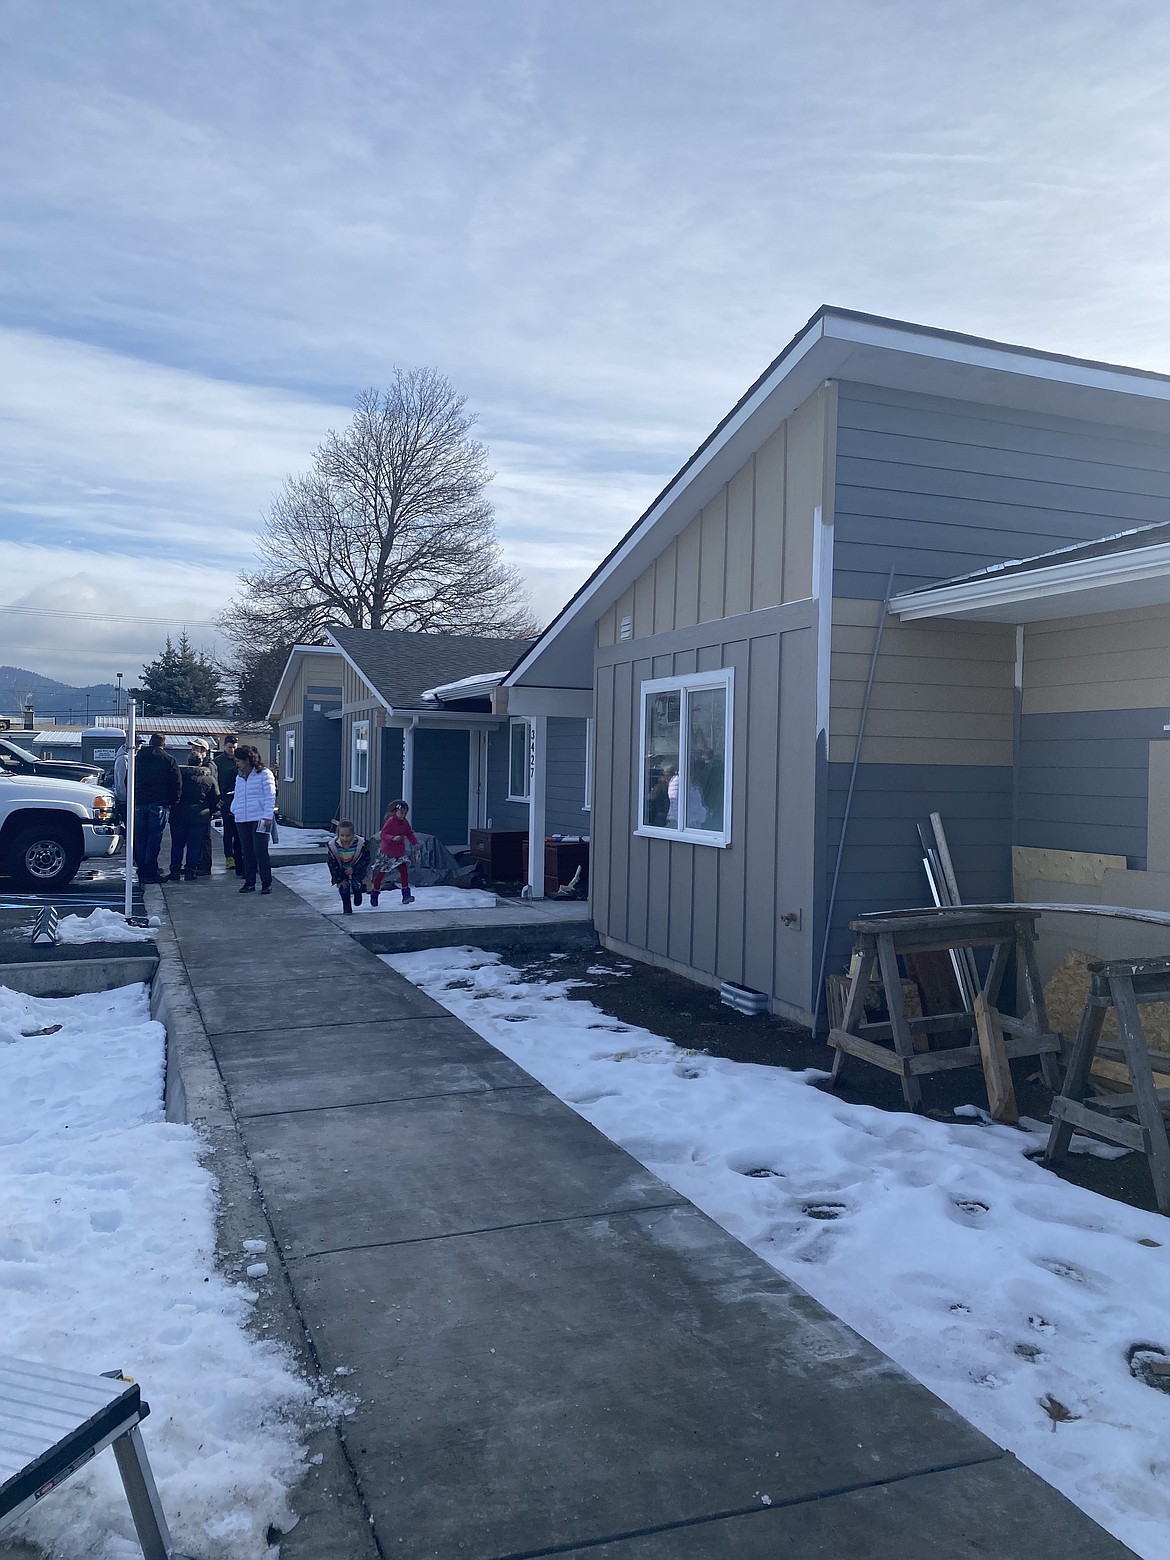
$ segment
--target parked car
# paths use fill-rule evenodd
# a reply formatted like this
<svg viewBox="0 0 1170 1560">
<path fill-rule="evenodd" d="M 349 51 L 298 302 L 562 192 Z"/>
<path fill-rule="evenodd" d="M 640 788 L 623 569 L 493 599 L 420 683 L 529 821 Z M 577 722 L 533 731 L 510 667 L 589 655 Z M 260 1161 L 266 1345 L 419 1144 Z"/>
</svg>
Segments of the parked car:
<svg viewBox="0 0 1170 1560">
<path fill-rule="evenodd" d="M 0 737 L 0 773 L 18 775 L 36 775 L 81 781 L 99 780 L 108 769 L 101 763 L 88 763 L 40 758 L 8 737 Z"/>
<path fill-rule="evenodd" d="M 115 823 L 115 800 L 112 792 L 93 783 L 68 778 L 15 772 L 0 766 L 0 870 L 15 879 L 24 888 L 49 892 L 66 886 L 76 874 L 83 858 L 111 856 L 118 849 L 123 835 Z"/>
</svg>

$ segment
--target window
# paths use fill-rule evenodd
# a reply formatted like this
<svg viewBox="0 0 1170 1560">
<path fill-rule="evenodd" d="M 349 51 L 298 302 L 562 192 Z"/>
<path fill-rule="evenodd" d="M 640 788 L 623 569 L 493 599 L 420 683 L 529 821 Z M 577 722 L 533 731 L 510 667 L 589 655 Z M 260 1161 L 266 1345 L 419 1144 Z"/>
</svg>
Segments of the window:
<svg viewBox="0 0 1170 1560">
<path fill-rule="evenodd" d="M 530 797 L 530 762 L 531 722 L 523 719 L 512 719 L 509 728 L 509 760 L 508 801 L 528 801 Z"/>
<path fill-rule="evenodd" d="M 351 768 L 350 791 L 363 792 L 368 791 L 369 781 L 369 743 L 370 719 L 354 720 L 352 727 Z"/>
<path fill-rule="evenodd" d="M 295 728 L 290 728 L 286 731 L 285 748 L 285 772 L 283 778 L 288 782 L 294 781 L 296 776 L 296 733 Z"/>
<path fill-rule="evenodd" d="M 585 724 L 584 794 L 583 806 L 582 810 L 591 812 L 592 802 L 593 778 L 593 754 L 594 722 L 592 718 L 587 718 Z"/>
<path fill-rule="evenodd" d="M 729 670 L 642 683 L 639 833 L 714 845 L 728 845 L 731 837 L 731 723 L 733 699 L 733 672 Z"/>
</svg>

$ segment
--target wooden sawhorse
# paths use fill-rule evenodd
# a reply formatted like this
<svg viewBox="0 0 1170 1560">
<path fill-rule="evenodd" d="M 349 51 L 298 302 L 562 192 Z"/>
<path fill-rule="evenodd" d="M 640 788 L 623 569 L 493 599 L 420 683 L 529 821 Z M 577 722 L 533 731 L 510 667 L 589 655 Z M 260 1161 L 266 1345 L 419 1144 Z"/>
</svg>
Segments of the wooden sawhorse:
<svg viewBox="0 0 1170 1560">
<path fill-rule="evenodd" d="M 847 1057 L 854 1057 L 900 1075 L 905 1102 L 914 1109 L 921 1105 L 920 1075 L 983 1064 L 980 1047 L 976 1043 L 932 1052 L 915 1050 L 914 1037 L 950 1031 L 976 1033 L 975 1015 L 963 1011 L 910 1019 L 905 1012 L 898 955 L 990 947 L 993 953 L 981 993 L 994 1010 L 1012 952 L 1017 952 L 1028 998 L 1028 1015 L 1023 1020 L 1000 1015 L 1007 1058 L 1038 1055 L 1045 1083 L 1055 1092 L 1060 1086 L 1060 1036 L 1049 1029 L 1043 989 L 1035 959 L 1035 910 L 943 907 L 874 914 L 851 922 L 857 955 L 840 1028 L 830 1030 L 827 1042 L 835 1048 L 830 1087 L 836 1086 Z M 883 986 L 889 1022 L 864 1022 L 865 995 L 876 966 Z"/>
<path fill-rule="evenodd" d="M 1157 1090 L 1139 1011 L 1141 1004 L 1170 1001 L 1170 958 L 1138 961 L 1101 961 L 1089 964 L 1090 989 L 1070 1058 L 1063 1091 L 1051 1101 L 1052 1126 L 1044 1158 L 1051 1165 L 1066 1156 L 1074 1129 L 1147 1155 L 1159 1212 L 1170 1216 L 1170 1141 L 1161 1108 L 1170 1102 L 1170 1090 Z M 1121 1039 L 1121 1054 L 1130 1074 L 1130 1092 L 1086 1098 L 1106 1013 L 1111 1008 L 1116 1012 Z M 1122 1118 L 1117 1112 L 1136 1116 L 1136 1121 Z"/>
<path fill-rule="evenodd" d="M 183 1560 L 175 1551 L 138 1426 L 150 1411 L 137 1386 L 116 1376 L 88 1375 L 0 1355 L 0 1527 L 26 1513 L 105 1447 L 113 1448 L 144 1560 Z"/>
</svg>

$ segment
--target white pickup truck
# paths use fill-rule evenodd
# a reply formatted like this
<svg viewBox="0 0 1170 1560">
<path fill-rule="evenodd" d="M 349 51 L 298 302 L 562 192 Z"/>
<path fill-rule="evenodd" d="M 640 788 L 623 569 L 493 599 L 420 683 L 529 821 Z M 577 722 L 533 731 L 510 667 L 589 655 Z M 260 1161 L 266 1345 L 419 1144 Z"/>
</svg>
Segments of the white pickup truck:
<svg viewBox="0 0 1170 1560">
<path fill-rule="evenodd" d="M 0 871 L 15 879 L 23 888 L 48 892 L 64 887 L 73 879 L 83 858 L 111 856 L 118 848 L 123 836 L 115 821 L 115 801 L 113 793 L 98 784 L 46 776 L 0 772 Z"/>
</svg>

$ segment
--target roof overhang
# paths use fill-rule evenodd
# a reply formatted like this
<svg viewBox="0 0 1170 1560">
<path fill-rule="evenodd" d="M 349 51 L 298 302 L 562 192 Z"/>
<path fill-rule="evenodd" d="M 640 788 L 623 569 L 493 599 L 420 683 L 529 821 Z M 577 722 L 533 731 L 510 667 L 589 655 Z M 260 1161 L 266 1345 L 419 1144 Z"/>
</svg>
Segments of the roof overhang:
<svg viewBox="0 0 1170 1560">
<path fill-rule="evenodd" d="M 268 721 L 279 720 L 279 714 L 295 676 L 299 660 L 305 657 L 322 655 L 337 656 L 341 653 L 335 646 L 306 646 L 296 645 L 291 649 L 268 712 Z"/>
<path fill-rule="evenodd" d="M 713 497 L 782 422 L 826 380 L 840 380 L 1170 434 L 1170 376 L 1042 352 L 827 307 L 818 312 L 693 455 L 505 679 L 506 686 L 586 688 L 591 686 L 595 622 Z"/>
<path fill-rule="evenodd" d="M 421 696 L 424 700 L 434 699 L 440 705 L 446 700 L 462 700 L 476 698 L 490 698 L 491 693 L 503 680 L 507 674 L 506 670 L 471 676 L 451 683 L 424 690 Z"/>
<path fill-rule="evenodd" d="M 941 618 L 1014 624 L 1170 604 L 1170 542 L 1103 556 L 1038 566 L 1019 572 L 968 579 L 892 596 L 889 609 L 904 622 Z"/>
</svg>

